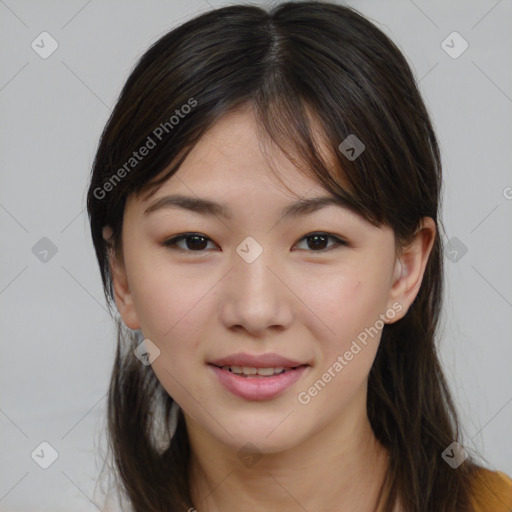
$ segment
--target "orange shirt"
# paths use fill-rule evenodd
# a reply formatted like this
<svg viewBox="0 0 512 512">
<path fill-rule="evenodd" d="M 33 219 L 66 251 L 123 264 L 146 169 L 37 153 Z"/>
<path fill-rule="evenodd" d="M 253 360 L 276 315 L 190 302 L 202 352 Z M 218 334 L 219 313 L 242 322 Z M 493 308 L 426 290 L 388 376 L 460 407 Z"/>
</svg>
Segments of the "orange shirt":
<svg viewBox="0 0 512 512">
<path fill-rule="evenodd" d="M 474 491 L 472 499 L 476 512 L 512 512 L 512 479 L 507 475 L 500 471 L 492 471 L 484 468 L 479 471 L 478 478 L 474 484 Z"/>
</svg>

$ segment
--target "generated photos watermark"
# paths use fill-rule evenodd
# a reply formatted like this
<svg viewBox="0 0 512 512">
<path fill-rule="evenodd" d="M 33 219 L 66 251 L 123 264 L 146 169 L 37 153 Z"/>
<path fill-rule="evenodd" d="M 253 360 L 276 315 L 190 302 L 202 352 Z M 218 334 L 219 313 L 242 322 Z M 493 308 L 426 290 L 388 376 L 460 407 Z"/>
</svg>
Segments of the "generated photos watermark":
<svg viewBox="0 0 512 512">
<path fill-rule="evenodd" d="M 109 178 L 104 182 L 102 186 L 94 189 L 93 194 L 96 199 L 101 200 L 119 184 L 123 178 L 133 170 L 158 144 L 168 134 L 187 116 L 198 103 L 192 96 L 189 100 L 178 109 L 175 109 L 175 113 L 168 120 L 161 123 L 153 130 L 139 149 L 133 152 L 131 157 Z"/>
<path fill-rule="evenodd" d="M 458 468 L 468 457 L 468 454 L 462 445 L 454 441 L 442 452 L 441 457 L 454 469 Z"/>
<path fill-rule="evenodd" d="M 339 144 L 338 148 L 340 151 L 348 160 L 353 161 L 355 160 L 365 151 L 366 147 L 364 143 L 354 134 L 350 134 Z"/>
<path fill-rule="evenodd" d="M 157 345 L 149 339 L 144 339 L 134 350 L 133 352 L 135 356 L 145 366 L 149 366 L 159 357 L 161 352 Z"/>
<path fill-rule="evenodd" d="M 403 308 L 402 304 L 397 301 L 384 313 L 379 315 L 379 319 L 376 320 L 372 326 L 366 328 L 358 334 L 356 338 L 352 342 L 349 349 L 345 351 L 343 355 L 339 355 L 333 363 L 322 375 L 317 381 L 305 391 L 300 392 L 297 397 L 300 404 L 305 405 L 309 404 L 313 398 L 317 396 L 326 386 L 330 382 L 353 360 L 355 356 L 361 352 L 363 348 L 367 346 L 369 339 L 374 338 L 383 328 L 385 324 L 385 319 L 391 320 L 395 318 L 396 314 L 401 312 Z"/>
</svg>

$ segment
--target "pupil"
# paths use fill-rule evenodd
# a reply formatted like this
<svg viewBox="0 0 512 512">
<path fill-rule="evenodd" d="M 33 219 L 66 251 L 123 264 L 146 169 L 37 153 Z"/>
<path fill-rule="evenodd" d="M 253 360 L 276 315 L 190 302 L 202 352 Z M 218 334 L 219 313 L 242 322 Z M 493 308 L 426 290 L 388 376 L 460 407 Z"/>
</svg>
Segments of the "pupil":
<svg viewBox="0 0 512 512">
<path fill-rule="evenodd" d="M 191 235 L 187 237 L 187 247 L 192 250 L 203 250 L 206 246 L 206 242 L 204 237 L 197 235 Z M 328 237 L 324 235 L 312 235 L 308 237 L 310 247 L 322 250 L 326 247 L 326 240 Z M 313 241 L 313 243 L 310 242 Z"/>
<path fill-rule="evenodd" d="M 308 237 L 311 241 L 311 239 L 315 240 L 315 242 L 313 245 L 317 248 L 323 249 L 326 245 L 325 243 L 325 239 L 328 238 L 324 235 L 310 235 L 312 236 Z M 320 248 L 319 246 L 317 242 L 318 242 L 318 239 L 323 239 L 324 243 L 320 242 Z"/>
<path fill-rule="evenodd" d="M 187 246 L 189 249 L 193 249 L 200 250 L 205 248 L 206 247 L 205 238 L 201 236 L 196 235 L 192 235 L 188 237 L 187 238 Z M 201 245 L 201 242 L 197 242 L 197 240 L 201 240 L 202 238 L 203 242 Z M 195 240 L 195 242 L 190 243 L 190 239 Z"/>
</svg>

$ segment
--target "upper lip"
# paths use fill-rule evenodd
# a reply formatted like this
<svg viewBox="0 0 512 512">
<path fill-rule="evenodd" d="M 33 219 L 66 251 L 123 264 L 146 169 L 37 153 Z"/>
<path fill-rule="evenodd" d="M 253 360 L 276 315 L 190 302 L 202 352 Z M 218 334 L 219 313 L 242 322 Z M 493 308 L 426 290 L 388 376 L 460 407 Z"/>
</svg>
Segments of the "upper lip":
<svg viewBox="0 0 512 512">
<path fill-rule="evenodd" d="M 281 367 L 279 366 L 293 368 L 307 364 L 292 360 L 274 353 L 270 353 L 259 355 L 252 355 L 244 353 L 237 353 L 210 361 L 209 363 L 219 367 L 228 366 L 235 366 L 260 368 Z"/>
</svg>

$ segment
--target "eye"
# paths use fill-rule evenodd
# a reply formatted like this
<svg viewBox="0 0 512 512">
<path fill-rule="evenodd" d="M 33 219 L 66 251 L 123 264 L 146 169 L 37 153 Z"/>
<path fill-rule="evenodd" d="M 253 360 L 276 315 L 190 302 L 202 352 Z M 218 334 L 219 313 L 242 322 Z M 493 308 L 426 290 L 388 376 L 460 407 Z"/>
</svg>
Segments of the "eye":
<svg viewBox="0 0 512 512">
<path fill-rule="evenodd" d="M 207 243 L 210 239 L 204 235 L 197 233 L 185 233 L 164 241 L 161 244 L 172 249 L 177 248 L 184 251 L 189 252 L 203 252 Z M 184 241 L 186 247 L 179 246 L 178 243 L 182 242 Z"/>
<path fill-rule="evenodd" d="M 213 242 L 205 235 L 198 233 L 185 233 L 166 240 L 161 244 L 172 249 L 176 248 L 187 252 L 204 252 L 207 246 L 208 242 Z M 322 232 L 308 234 L 301 239 L 300 238 L 299 243 L 306 241 L 306 244 L 313 248 L 312 252 L 324 252 L 331 248 L 343 245 L 348 245 L 347 242 L 336 236 Z M 334 243 L 326 247 L 327 240 L 332 240 Z M 178 244 L 184 242 L 184 247 Z"/>
<path fill-rule="evenodd" d="M 299 242 L 306 241 L 307 244 L 309 240 L 311 246 L 320 250 L 309 251 L 312 252 L 324 252 L 329 249 L 335 247 L 343 245 L 348 245 L 347 242 L 336 236 L 332 235 L 328 233 L 320 232 L 309 234 L 303 237 Z M 326 241 L 330 239 L 334 241 L 334 243 L 326 248 Z"/>
</svg>

